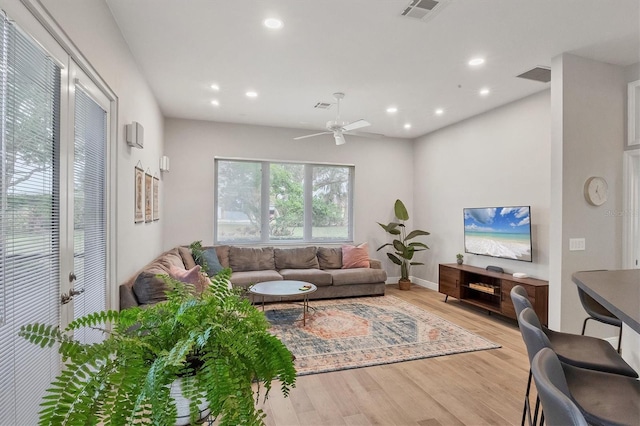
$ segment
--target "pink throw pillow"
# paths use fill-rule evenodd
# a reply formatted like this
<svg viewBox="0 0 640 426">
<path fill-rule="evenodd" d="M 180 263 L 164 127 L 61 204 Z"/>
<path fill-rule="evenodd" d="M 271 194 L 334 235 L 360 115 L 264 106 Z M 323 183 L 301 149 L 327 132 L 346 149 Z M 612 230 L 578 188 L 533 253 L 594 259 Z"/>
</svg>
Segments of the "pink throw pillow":
<svg viewBox="0 0 640 426">
<path fill-rule="evenodd" d="M 368 245 L 366 242 L 356 246 L 348 246 L 346 245 L 342 246 L 342 262 L 343 264 L 342 269 L 360 268 L 370 268 L 370 263 L 368 253 Z"/>
<path fill-rule="evenodd" d="M 170 265 L 169 274 L 172 278 L 182 282 L 194 285 L 196 288 L 197 292 L 201 292 L 203 289 L 203 283 L 201 271 L 201 266 L 197 265 L 194 267 L 188 270 L 179 267 L 172 264 Z"/>
</svg>

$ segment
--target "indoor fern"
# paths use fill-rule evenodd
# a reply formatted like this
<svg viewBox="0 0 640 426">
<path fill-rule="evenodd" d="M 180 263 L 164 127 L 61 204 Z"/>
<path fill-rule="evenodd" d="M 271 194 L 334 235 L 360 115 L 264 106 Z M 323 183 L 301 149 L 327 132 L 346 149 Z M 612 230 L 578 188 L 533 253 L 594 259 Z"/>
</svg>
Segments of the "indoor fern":
<svg viewBox="0 0 640 426">
<path fill-rule="evenodd" d="M 219 417 L 221 425 L 263 424 L 264 412 L 255 408 L 262 387 L 267 398 L 273 379 L 281 381 L 281 390 L 286 397 L 295 382 L 295 372 L 291 355 L 282 342 L 268 332 L 268 323 L 263 314 L 227 286 L 230 270 L 225 270 L 211 279 L 213 284 L 200 295 L 193 295 L 193 287 L 163 276 L 170 289 L 165 302 L 144 308 L 136 307 L 120 311 L 105 311 L 91 314 L 73 321 L 64 331 L 52 325 L 33 324 L 23 327 L 20 334 L 33 343 L 43 347 L 58 344 L 65 366 L 64 371 L 53 381 L 41 406 L 40 424 L 87 424 L 126 425 L 135 423 L 174 424 L 177 413 L 168 388 L 177 378 L 183 378 L 183 394 L 192 400 L 190 407 L 193 423 L 198 415 L 197 400 L 206 400 L 213 416 Z M 95 344 L 82 344 L 68 337 L 73 331 L 85 327 L 104 330 L 106 340 Z"/>
</svg>

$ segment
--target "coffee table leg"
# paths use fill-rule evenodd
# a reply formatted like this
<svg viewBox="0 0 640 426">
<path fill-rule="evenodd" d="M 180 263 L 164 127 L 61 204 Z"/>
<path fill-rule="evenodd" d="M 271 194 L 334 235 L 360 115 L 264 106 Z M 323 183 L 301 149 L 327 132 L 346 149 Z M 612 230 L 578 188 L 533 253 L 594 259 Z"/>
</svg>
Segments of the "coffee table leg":
<svg viewBox="0 0 640 426">
<path fill-rule="evenodd" d="M 308 310 L 308 296 L 306 293 L 303 298 L 303 327 L 306 326 L 306 318 Z"/>
</svg>

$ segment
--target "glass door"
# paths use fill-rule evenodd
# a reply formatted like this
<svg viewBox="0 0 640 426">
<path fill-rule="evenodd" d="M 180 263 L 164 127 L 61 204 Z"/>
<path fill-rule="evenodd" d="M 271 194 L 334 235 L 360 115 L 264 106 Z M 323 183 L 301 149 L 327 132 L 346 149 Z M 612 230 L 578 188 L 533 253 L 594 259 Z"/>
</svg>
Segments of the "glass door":
<svg viewBox="0 0 640 426">
<path fill-rule="evenodd" d="M 73 86 L 70 95 L 70 104 L 74 112 L 72 129 L 74 133 L 72 169 L 68 192 L 73 194 L 73 202 L 69 213 L 72 236 L 70 245 L 73 251 L 73 263 L 68 275 L 67 299 L 72 309 L 67 315 L 74 319 L 93 312 L 104 310 L 106 306 L 107 278 L 107 153 L 109 110 L 109 102 L 106 98 L 79 68 L 72 63 Z M 85 343 L 93 343 L 102 340 L 102 331 L 90 328 L 75 331 L 74 338 Z"/>
</svg>

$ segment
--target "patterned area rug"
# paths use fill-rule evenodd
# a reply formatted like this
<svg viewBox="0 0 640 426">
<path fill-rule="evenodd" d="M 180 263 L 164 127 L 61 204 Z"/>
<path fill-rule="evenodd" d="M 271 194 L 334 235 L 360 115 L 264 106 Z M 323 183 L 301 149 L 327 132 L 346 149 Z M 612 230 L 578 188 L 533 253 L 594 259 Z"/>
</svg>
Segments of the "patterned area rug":
<svg viewBox="0 0 640 426">
<path fill-rule="evenodd" d="M 393 296 L 387 296 L 318 301 L 311 301 L 305 327 L 302 323 L 302 305 L 295 303 L 282 303 L 267 305 L 264 313 L 272 325 L 271 331 L 279 337 L 296 358 L 295 363 L 298 375 L 302 375 L 384 364 L 501 347 L 437 316 Z"/>
</svg>

